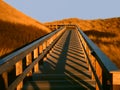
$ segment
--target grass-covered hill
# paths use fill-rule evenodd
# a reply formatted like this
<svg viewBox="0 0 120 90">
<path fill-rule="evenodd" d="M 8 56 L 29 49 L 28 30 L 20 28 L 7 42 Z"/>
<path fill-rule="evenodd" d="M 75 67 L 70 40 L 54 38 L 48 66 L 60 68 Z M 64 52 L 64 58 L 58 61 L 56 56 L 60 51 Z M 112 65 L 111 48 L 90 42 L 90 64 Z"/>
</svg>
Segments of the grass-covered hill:
<svg viewBox="0 0 120 90">
<path fill-rule="evenodd" d="M 101 50 L 117 65 L 120 69 L 120 56 L 119 58 L 120 50 L 120 19 L 119 17 L 115 18 L 102 19 L 90 20 L 84 20 L 76 18 L 73 18 L 56 21 L 43 24 L 25 15 L 21 12 L 12 7 L 4 2 L 5 1 L 0 0 L 0 58 L 4 56 L 18 48 L 29 43 L 38 38 L 45 35 L 46 34 L 51 32 L 52 31 L 43 25 L 50 24 L 77 24 L 88 36 L 97 46 L 101 48 Z"/>
<path fill-rule="evenodd" d="M 77 24 L 88 36 L 97 46 L 101 48 L 101 50 L 116 64 L 120 69 L 120 55 L 119 57 L 120 53 L 120 18 L 118 17 L 114 18 L 103 19 L 89 20 L 84 20 L 76 18 L 65 19 L 63 20 L 58 21 L 50 22 L 52 24 Z M 49 23 L 45 23 L 48 24 L 49 24 Z"/>
<path fill-rule="evenodd" d="M 0 0 L 0 57 L 4 56 L 9 53 L 22 46 L 29 43 L 38 38 L 46 34 L 51 32 L 51 30 L 46 27 L 41 23 L 27 16 L 21 12 L 19 11 L 7 4 L 2 0 Z"/>
</svg>

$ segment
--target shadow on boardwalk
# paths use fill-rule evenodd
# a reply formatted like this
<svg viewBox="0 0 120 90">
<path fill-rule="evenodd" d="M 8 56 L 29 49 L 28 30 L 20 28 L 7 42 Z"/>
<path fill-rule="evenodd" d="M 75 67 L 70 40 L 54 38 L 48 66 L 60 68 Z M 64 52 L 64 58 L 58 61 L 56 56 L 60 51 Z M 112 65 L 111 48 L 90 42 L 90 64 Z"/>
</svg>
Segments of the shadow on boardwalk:
<svg viewBox="0 0 120 90">
<path fill-rule="evenodd" d="M 49 84 L 49 90 L 56 90 L 56 89 L 54 86 L 59 86 L 63 87 L 64 85 L 64 89 L 75 90 L 84 90 L 88 89 L 92 90 L 96 89 L 92 86 L 90 79 L 91 81 L 91 74 L 88 70 L 87 62 L 86 62 L 83 51 L 82 50 L 79 42 L 73 43 L 73 40 L 70 39 L 77 39 L 77 38 L 73 32 L 74 31 L 67 31 L 63 36 L 53 48 L 44 60 L 43 65 L 40 66 L 40 71 L 41 73 L 33 75 L 33 81 L 47 81 Z M 32 85 L 37 87 L 36 88 L 37 90 L 39 87 L 36 83 L 32 82 Z M 57 90 L 59 89 L 61 88 L 57 88 L 58 89 Z M 64 38 L 64 42 L 63 40 Z M 61 89 L 63 90 L 63 88 Z"/>
</svg>

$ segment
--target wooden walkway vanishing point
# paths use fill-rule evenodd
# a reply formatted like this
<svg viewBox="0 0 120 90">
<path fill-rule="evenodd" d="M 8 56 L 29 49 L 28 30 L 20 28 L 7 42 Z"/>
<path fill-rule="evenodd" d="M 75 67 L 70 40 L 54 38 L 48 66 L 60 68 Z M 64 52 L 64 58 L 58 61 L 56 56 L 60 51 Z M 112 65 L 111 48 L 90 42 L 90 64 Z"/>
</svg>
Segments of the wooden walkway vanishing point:
<svg viewBox="0 0 120 90">
<path fill-rule="evenodd" d="M 56 89 L 57 90 L 63 90 L 67 89 L 72 90 L 79 90 L 90 89 L 94 90 L 95 88 L 95 81 L 91 79 L 91 77 L 92 73 L 88 70 L 88 63 L 85 57 L 85 54 L 81 44 L 78 36 L 75 30 L 67 30 L 62 36 L 58 42 L 57 40 L 57 42 L 50 52 L 47 55 L 44 59 L 43 65 L 40 66 L 40 72 L 38 73 L 33 74 L 32 81 L 30 81 L 24 86 L 24 90 L 31 90 L 31 88 L 36 89 L 44 90 L 48 89 L 52 90 Z"/>
<path fill-rule="evenodd" d="M 15 52 L 0 60 L 0 90 L 64 90 L 68 89 L 69 90 L 119 90 L 120 88 L 120 72 L 116 66 L 110 61 L 108 57 L 104 55 L 104 54 L 87 36 L 75 25 L 61 25 L 61 28 L 41 38 L 27 46 L 22 48 L 22 49 Z"/>
</svg>

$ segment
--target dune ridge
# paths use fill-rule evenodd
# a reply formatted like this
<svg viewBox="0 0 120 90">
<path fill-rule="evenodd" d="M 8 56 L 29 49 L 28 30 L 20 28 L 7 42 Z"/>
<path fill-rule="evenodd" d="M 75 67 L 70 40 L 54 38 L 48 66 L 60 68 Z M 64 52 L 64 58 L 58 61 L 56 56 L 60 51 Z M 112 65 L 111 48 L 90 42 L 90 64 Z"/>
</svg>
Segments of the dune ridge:
<svg viewBox="0 0 120 90">
<path fill-rule="evenodd" d="M 51 32 L 51 30 L 38 21 L 33 19 L 30 17 L 17 10 L 3 1 L 1 0 L 0 1 L 0 57 L 2 57 L 21 47 L 33 41 L 34 40 L 35 40 Z"/>
</svg>

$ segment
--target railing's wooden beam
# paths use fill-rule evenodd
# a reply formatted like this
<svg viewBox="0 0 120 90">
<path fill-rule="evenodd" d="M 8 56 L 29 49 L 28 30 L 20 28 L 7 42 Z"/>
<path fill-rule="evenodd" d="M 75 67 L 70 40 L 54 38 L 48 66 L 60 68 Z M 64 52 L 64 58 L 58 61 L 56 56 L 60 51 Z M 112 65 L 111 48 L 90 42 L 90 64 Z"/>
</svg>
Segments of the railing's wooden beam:
<svg viewBox="0 0 120 90">
<path fill-rule="evenodd" d="M 29 72 L 30 71 L 31 71 L 40 60 L 43 59 L 43 58 L 52 47 L 57 41 L 60 37 L 61 36 L 61 32 L 59 35 L 60 36 L 56 38 L 50 46 L 48 46 L 48 48 L 43 51 L 30 65 L 24 70 L 22 74 L 18 76 L 14 82 L 9 86 L 7 90 L 15 90 L 15 89 L 17 86 L 18 85 L 22 82 L 20 81 L 24 81 L 23 80 Z M 36 51 L 38 51 L 37 49 Z M 62 33 L 63 33 L 63 32 L 62 31 Z"/>
<path fill-rule="evenodd" d="M 22 74 L 23 70 L 23 64 L 21 59 L 20 61 L 16 63 L 16 76 L 18 76 Z M 20 90 L 23 86 L 23 80 L 22 80 L 17 87 L 17 90 Z"/>
<path fill-rule="evenodd" d="M 36 48 L 40 46 L 38 45 L 40 45 L 47 40 L 52 36 L 58 32 L 62 29 L 64 28 L 62 28 L 60 29 L 55 31 L 45 36 L 34 42 L 30 44 L 15 52 L 9 55 L 4 58 L 0 59 L 0 74 L 1 74 L 6 71 L 12 66 L 16 64 L 19 60 L 23 59 L 24 56 L 25 58 L 27 54 L 31 52 Z"/>
<path fill-rule="evenodd" d="M 84 39 L 89 47 L 91 51 L 91 54 L 96 57 L 99 63 L 103 68 L 109 72 L 109 71 L 118 70 L 118 69 L 114 63 L 112 62 L 111 61 L 98 47 L 82 32 L 79 28 L 79 31 L 82 35 Z"/>
<path fill-rule="evenodd" d="M 28 66 L 32 63 L 33 57 L 32 58 L 32 53 L 30 53 L 26 55 L 26 66 Z M 27 75 L 28 76 L 32 76 L 32 72 L 33 73 L 31 69 Z"/>
<path fill-rule="evenodd" d="M 34 59 L 38 58 L 39 52 L 38 53 L 38 48 L 37 48 L 35 49 L 34 50 Z M 35 73 L 39 72 L 39 63 L 37 63 L 34 67 L 34 71 Z"/>
<path fill-rule="evenodd" d="M 4 80 L 1 80 L 1 85 L 3 85 L 2 87 L 5 88 L 7 90 L 8 87 L 8 72 L 5 72 L 3 73 L 1 78 Z M 4 84 L 4 85 L 3 84 Z"/>
<path fill-rule="evenodd" d="M 88 59 L 91 69 L 98 84 L 98 87 L 97 85 L 96 90 L 119 90 L 120 88 L 120 72 L 116 65 L 98 48 L 83 32 L 76 26 L 76 27 L 78 30 L 80 34 L 80 38 L 86 53 L 88 55 Z M 94 61 L 96 62 L 93 62 Z"/>
</svg>

